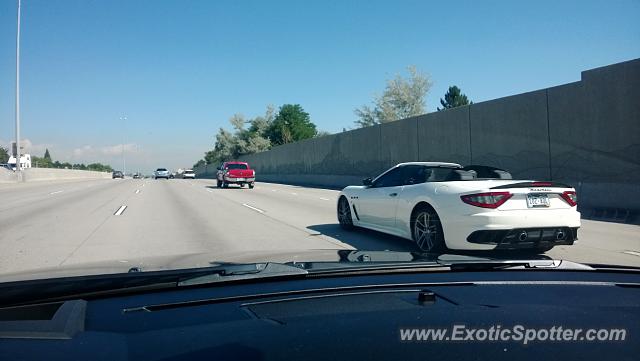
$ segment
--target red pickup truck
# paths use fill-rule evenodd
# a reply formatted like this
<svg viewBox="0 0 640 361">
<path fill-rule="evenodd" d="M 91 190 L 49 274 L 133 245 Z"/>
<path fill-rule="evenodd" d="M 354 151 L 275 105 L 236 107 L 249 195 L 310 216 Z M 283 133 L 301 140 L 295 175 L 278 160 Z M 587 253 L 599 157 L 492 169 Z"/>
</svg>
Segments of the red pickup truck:
<svg viewBox="0 0 640 361">
<path fill-rule="evenodd" d="M 255 171 L 251 169 L 247 162 L 225 162 L 218 168 L 217 175 L 217 186 L 218 188 L 222 187 L 227 188 L 229 184 L 237 184 L 243 187 L 246 183 L 250 188 L 254 188 L 255 180 Z"/>
</svg>

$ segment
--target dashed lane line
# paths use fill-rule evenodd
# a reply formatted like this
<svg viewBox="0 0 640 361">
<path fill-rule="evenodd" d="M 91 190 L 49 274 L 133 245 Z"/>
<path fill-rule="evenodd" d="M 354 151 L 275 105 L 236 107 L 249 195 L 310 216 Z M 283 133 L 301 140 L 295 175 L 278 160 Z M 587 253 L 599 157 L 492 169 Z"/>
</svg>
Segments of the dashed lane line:
<svg viewBox="0 0 640 361">
<path fill-rule="evenodd" d="M 114 214 L 114 216 L 118 216 L 122 215 L 122 214 L 125 210 L 127 207 L 126 205 L 122 205 Z"/>
<path fill-rule="evenodd" d="M 252 206 L 245 203 L 241 204 L 246 207 L 262 214 L 263 213 L 265 213 L 265 211 L 258 208 Z"/>
</svg>

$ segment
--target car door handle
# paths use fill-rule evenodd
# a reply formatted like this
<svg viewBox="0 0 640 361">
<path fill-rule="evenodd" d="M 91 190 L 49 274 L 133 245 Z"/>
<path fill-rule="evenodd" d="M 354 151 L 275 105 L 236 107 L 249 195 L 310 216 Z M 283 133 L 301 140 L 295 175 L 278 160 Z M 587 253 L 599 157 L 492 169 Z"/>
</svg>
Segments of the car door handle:
<svg viewBox="0 0 640 361">
<path fill-rule="evenodd" d="M 390 193 L 389 196 L 394 197 L 398 195 L 398 193 Z"/>
</svg>

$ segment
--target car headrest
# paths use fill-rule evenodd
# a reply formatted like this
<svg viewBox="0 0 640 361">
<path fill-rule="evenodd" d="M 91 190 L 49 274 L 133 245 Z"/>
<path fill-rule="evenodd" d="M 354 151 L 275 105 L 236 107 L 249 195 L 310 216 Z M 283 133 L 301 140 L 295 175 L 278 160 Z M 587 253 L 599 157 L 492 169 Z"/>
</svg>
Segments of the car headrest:
<svg viewBox="0 0 640 361">
<path fill-rule="evenodd" d="M 475 172 L 467 171 L 463 170 L 459 170 L 455 169 L 457 170 L 452 170 L 447 180 L 450 181 L 456 181 L 471 180 L 475 179 Z"/>
</svg>

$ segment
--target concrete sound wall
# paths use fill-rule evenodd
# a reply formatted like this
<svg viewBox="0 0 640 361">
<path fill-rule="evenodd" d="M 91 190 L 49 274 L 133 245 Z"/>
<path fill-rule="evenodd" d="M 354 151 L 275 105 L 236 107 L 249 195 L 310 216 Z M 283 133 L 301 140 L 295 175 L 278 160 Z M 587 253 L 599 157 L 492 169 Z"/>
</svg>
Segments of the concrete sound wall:
<svg viewBox="0 0 640 361">
<path fill-rule="evenodd" d="M 618 208 L 640 210 L 640 59 L 625 62 L 582 72 L 581 81 L 416 117 L 276 147 L 269 151 L 242 157 L 257 170 L 257 180 L 336 187 L 357 184 L 361 178 L 375 175 L 397 163 L 409 161 L 449 161 L 463 164 L 483 164 L 509 169 L 517 178 L 564 181 L 578 188 L 581 206 L 588 207 Z"/>
<path fill-rule="evenodd" d="M 0 168 L 0 183 L 9 183 L 16 182 L 18 179 L 17 175 L 13 172 L 4 168 Z"/>
<path fill-rule="evenodd" d="M 46 181 L 82 179 L 96 179 L 111 178 L 111 173 L 91 171 L 64 169 L 42 168 L 30 168 L 22 170 L 22 181 Z M 14 182 L 19 181 L 18 175 L 14 172 L 4 169 L 0 169 L 0 182 Z"/>
</svg>

